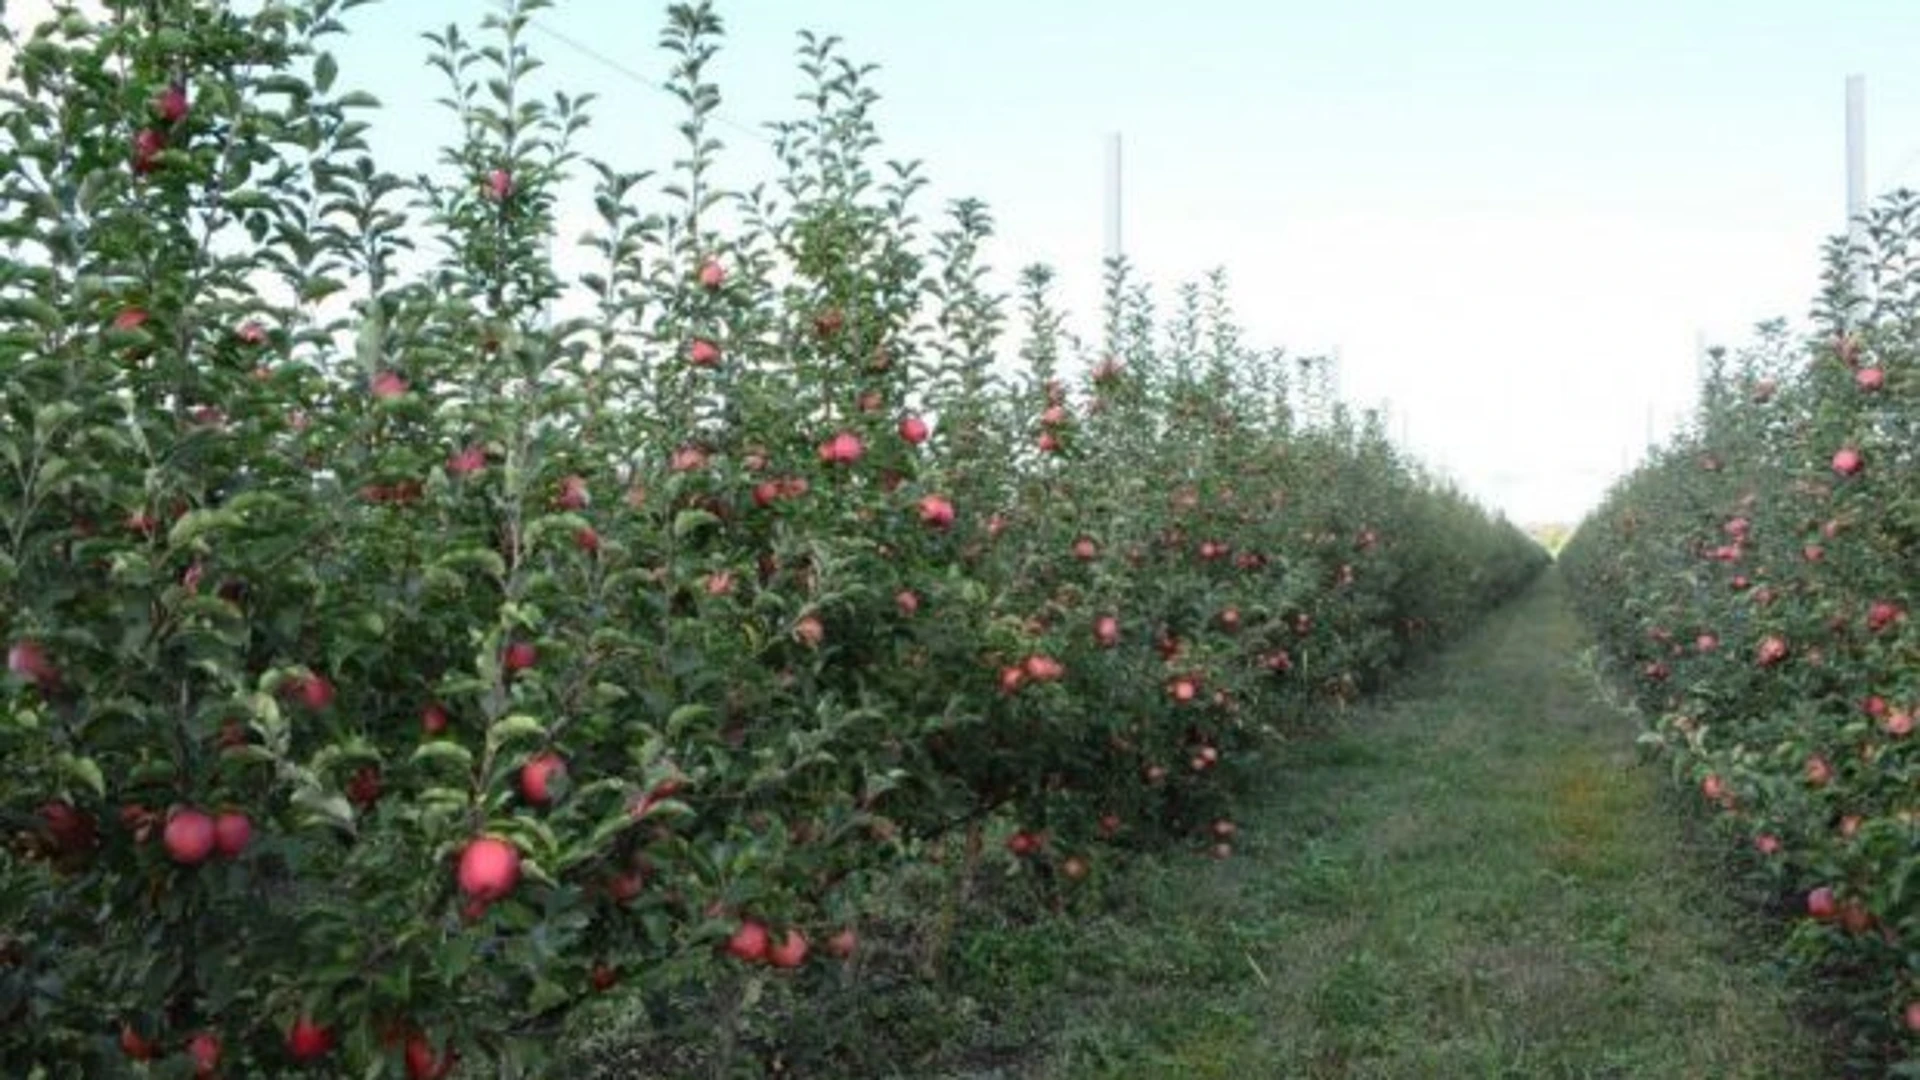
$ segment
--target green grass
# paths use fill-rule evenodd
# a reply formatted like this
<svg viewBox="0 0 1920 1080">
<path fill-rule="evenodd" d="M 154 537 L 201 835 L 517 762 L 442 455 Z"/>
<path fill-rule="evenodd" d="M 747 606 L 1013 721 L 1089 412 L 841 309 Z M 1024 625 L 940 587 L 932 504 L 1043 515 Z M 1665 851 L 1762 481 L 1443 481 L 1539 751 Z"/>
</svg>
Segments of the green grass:
<svg viewBox="0 0 1920 1080">
<path fill-rule="evenodd" d="M 1792 1078 L 1823 1074 L 1818 1038 L 1792 1019 L 1790 996 L 1710 855 L 1691 845 L 1686 820 L 1663 795 L 1658 767 L 1638 762 L 1632 721 L 1602 703 L 1578 662 L 1587 644 L 1552 573 L 1539 587 L 1400 685 L 1391 698 L 1348 713 L 1323 735 L 1290 746 L 1265 795 L 1244 815 L 1235 858 L 1220 864 L 1181 854 L 1142 859 L 1104 882 L 1100 915 L 1014 924 L 988 906 L 967 916 L 938 984 L 897 982 L 883 991 L 861 986 L 795 1008 L 781 1027 L 783 1075 L 942 1077 L 952 1080 L 1411 1077 L 1464 1078 Z"/>
<path fill-rule="evenodd" d="M 1243 858 L 1221 869 L 1181 864 L 1141 872 L 1131 931 L 1184 954 L 1181 965 L 1157 964 L 1134 942 L 1139 963 L 1101 993 L 1063 1007 L 1061 1043 L 1017 1075 L 1075 1077 L 1769 1077 L 1819 1076 L 1818 1041 L 1792 1020 L 1781 976 L 1767 967 L 1707 856 L 1691 848 L 1684 823 L 1661 797 L 1658 769 L 1638 762 L 1631 722 L 1600 702 L 1576 662 L 1587 644 L 1552 577 L 1404 685 L 1393 700 L 1354 712 L 1322 741 L 1300 747 L 1244 830 Z M 1111 946 L 1091 929 L 1087 946 Z"/>
</svg>

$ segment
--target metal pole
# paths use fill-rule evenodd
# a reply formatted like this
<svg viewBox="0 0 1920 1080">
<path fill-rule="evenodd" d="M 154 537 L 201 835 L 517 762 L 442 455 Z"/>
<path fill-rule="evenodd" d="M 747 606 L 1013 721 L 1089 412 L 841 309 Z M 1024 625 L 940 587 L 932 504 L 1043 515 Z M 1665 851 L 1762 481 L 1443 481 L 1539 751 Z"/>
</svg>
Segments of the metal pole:
<svg viewBox="0 0 1920 1080">
<path fill-rule="evenodd" d="M 1867 296 L 1868 278 L 1861 251 L 1866 245 L 1864 217 L 1867 208 L 1865 105 L 1866 92 L 1864 75 L 1854 74 L 1846 78 L 1847 224 L 1849 262 L 1853 264 L 1854 287 L 1856 294 L 1864 300 Z"/>
<path fill-rule="evenodd" d="M 1106 156 L 1105 257 L 1110 261 L 1120 258 L 1123 252 L 1121 222 L 1122 193 L 1121 178 L 1122 171 L 1121 148 L 1121 136 L 1117 131 L 1107 137 Z"/>
</svg>

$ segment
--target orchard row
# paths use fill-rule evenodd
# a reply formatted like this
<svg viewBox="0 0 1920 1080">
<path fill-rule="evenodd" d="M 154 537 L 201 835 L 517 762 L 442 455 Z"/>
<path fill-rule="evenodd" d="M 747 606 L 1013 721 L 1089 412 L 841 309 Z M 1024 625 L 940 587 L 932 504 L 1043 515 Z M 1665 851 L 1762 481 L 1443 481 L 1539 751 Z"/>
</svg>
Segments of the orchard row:
<svg viewBox="0 0 1920 1080">
<path fill-rule="evenodd" d="M 1813 341 L 1795 341 L 1776 325 L 1732 365 L 1718 358 L 1692 430 L 1615 488 L 1577 533 L 1561 557 L 1589 615 L 1612 654 L 1633 666 L 1644 702 L 1658 718 L 1650 737 L 1742 846 L 1796 918 L 1790 952 L 1833 989 L 1823 997 L 1852 1033 L 1851 1053 L 1869 1068 L 1920 1058 L 1920 741 L 1913 733 L 1920 697 L 1920 442 L 1920 328 L 1912 319 L 1915 198 L 1903 193 L 1874 213 L 1875 246 L 1851 261 L 1836 247 Z"/>
<path fill-rule="evenodd" d="M 1235 799 L 1305 715 L 1352 700 L 1409 656 L 1508 597 L 1542 567 L 1539 548 L 1399 457 L 1379 430 L 1316 393 L 1312 367 L 1243 346 L 1217 277 L 1159 313 L 1123 264 L 1111 267 L 1104 342 L 1089 355 L 1067 340 L 1042 267 L 1024 272 L 1016 299 L 990 293 L 985 209 L 960 201 L 932 231 L 917 218 L 917 170 L 876 166 L 871 93 L 829 40 L 802 38 L 811 113 L 781 127 L 778 175 L 752 191 L 715 190 L 710 62 L 722 27 L 707 3 L 673 5 L 662 39 L 684 115 L 685 155 L 654 180 L 576 154 L 586 101 L 530 95 L 529 0 L 485 21 L 485 47 L 451 31 L 433 40 L 457 134 L 437 177 L 402 181 L 369 160 L 365 96 L 339 90 L 326 42 L 349 3 L 303 0 L 252 10 L 206 0 L 144 0 L 41 28 L 22 47 L 0 130 L 6 259 L 0 293 L 0 639 L 8 643 L 0 791 L 0 1059 L 9 1075 L 267 1076 L 302 1067 L 356 1076 L 543 1075 L 570 1011 L 599 993 L 646 994 L 662 980 L 822 979 L 859 952 L 863 905 L 878 883 L 953 839 L 1010 833 L 1005 854 L 1056 898 L 1148 844 L 1231 856 Z M 561 201 L 576 182 L 591 183 L 593 271 L 563 276 L 550 255 Z"/>
</svg>

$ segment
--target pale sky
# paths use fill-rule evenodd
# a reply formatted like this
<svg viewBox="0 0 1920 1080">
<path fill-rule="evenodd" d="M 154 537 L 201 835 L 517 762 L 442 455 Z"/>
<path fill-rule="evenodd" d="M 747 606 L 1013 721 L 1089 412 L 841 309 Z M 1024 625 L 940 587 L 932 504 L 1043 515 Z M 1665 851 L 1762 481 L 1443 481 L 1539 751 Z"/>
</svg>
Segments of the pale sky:
<svg viewBox="0 0 1920 1080">
<path fill-rule="evenodd" d="M 796 115 L 795 31 L 803 27 L 842 35 L 853 58 L 877 62 L 878 120 L 889 156 L 921 159 L 931 181 L 922 216 L 963 195 L 986 199 L 1000 230 L 990 255 L 1005 281 L 1032 260 L 1055 266 L 1077 330 L 1095 337 L 1102 237 L 1103 138 L 1112 130 L 1125 137 L 1125 251 L 1169 301 L 1176 282 L 1224 265 L 1251 341 L 1304 353 L 1340 348 L 1345 397 L 1361 406 L 1384 403 L 1414 452 L 1517 520 L 1575 520 L 1643 446 L 1649 425 L 1661 436 L 1691 403 L 1697 335 L 1734 345 L 1761 319 L 1804 316 L 1815 297 L 1822 240 L 1844 226 L 1844 76 L 1867 75 L 1870 189 L 1920 183 L 1920 4 L 1904 0 L 1623 0 L 1581 5 L 1523 0 L 1314 0 L 729 0 L 719 5 L 729 40 L 713 71 L 722 90 L 723 181 L 739 184 L 776 175 L 759 124 Z M 451 134 L 419 33 L 457 21 L 470 30 L 496 0 L 384 0 L 347 16 L 352 35 L 337 45 L 343 84 L 377 93 L 376 142 L 384 166 L 407 175 L 432 166 L 432 148 Z M 626 168 L 667 167 L 675 147 L 676 101 L 552 37 L 532 37 L 553 85 L 602 96 L 585 148 Z M 668 59 L 655 45 L 666 5 L 634 0 L 565 0 L 539 22 L 650 80 L 665 79 Z"/>
</svg>

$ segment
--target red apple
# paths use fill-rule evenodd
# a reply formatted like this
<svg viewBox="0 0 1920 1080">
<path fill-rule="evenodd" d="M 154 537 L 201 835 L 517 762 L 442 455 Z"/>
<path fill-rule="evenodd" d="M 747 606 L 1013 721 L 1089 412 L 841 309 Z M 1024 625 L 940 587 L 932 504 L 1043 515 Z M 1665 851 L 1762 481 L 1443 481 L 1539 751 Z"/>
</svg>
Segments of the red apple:
<svg viewBox="0 0 1920 1080">
<path fill-rule="evenodd" d="M 1212 833 L 1217 839 L 1224 840 L 1232 839 L 1237 834 L 1237 826 L 1233 821 L 1226 819 L 1217 819 L 1212 823 L 1211 828 Z"/>
<path fill-rule="evenodd" d="M 1102 816 L 1099 820 L 1099 830 L 1102 836 L 1109 838 L 1117 834 L 1122 825 L 1122 820 L 1117 814 L 1109 813 Z"/>
<path fill-rule="evenodd" d="M 473 475 L 483 470 L 486 463 L 486 455 L 484 447 L 478 444 L 470 444 L 450 455 L 446 465 L 447 472 L 452 476 L 461 477 Z"/>
<path fill-rule="evenodd" d="M 392 371 L 381 371 L 373 376 L 371 382 L 371 393 L 377 399 L 383 401 L 392 401 L 403 397 L 408 391 L 408 383 L 403 377 Z"/>
<path fill-rule="evenodd" d="M 953 505 L 944 497 L 937 495 L 926 495 L 919 501 L 918 508 L 921 522 L 931 527 L 943 529 L 951 526 L 955 519 L 955 511 Z"/>
<path fill-rule="evenodd" d="M 517 641 L 509 644 L 504 651 L 503 666 L 508 674 L 514 674 L 531 668 L 536 664 L 538 656 L 536 647 L 531 642 Z"/>
<path fill-rule="evenodd" d="M 457 1060 L 450 1043 L 444 1049 L 444 1053 L 437 1055 L 432 1046 L 423 1035 L 416 1033 L 409 1036 L 405 1044 L 404 1059 L 409 1080 L 443 1080 L 448 1076 Z"/>
<path fill-rule="evenodd" d="M 286 1037 L 287 1052 L 294 1061 L 304 1063 L 316 1061 L 330 1052 L 333 1044 L 333 1034 L 331 1030 L 318 1024 L 309 1016 L 303 1013 L 295 1020 Z"/>
<path fill-rule="evenodd" d="M 212 1032 L 202 1031 L 190 1037 L 186 1046 L 186 1052 L 194 1067 L 196 1078 L 205 1078 L 213 1076 L 219 1067 L 222 1050 L 222 1046 L 218 1035 Z"/>
<path fill-rule="evenodd" d="M 1886 718 L 1883 724 L 1884 729 L 1888 735 L 1897 738 L 1903 738 L 1911 734 L 1914 728 L 1914 718 L 1910 711 L 1902 709 L 1891 712 Z"/>
<path fill-rule="evenodd" d="M 1120 635 L 1120 627 L 1116 617 L 1108 615 L 1099 617 L 1095 622 L 1094 633 L 1096 641 L 1101 648 L 1110 648 L 1118 643 Z"/>
<path fill-rule="evenodd" d="M 1098 545 L 1091 537 L 1081 536 L 1073 542 L 1072 553 L 1075 558 L 1084 562 L 1091 561 L 1097 558 L 1099 552 Z"/>
<path fill-rule="evenodd" d="M 735 958 L 747 963 L 760 963 L 767 959 L 769 948 L 769 935 L 765 925 L 753 919 L 745 919 L 729 939 L 725 947 L 726 951 Z"/>
<path fill-rule="evenodd" d="M 1898 605 L 1888 601 L 1876 601 L 1870 607 L 1866 620 L 1868 631 L 1878 633 L 1900 619 L 1904 613 Z"/>
<path fill-rule="evenodd" d="M 252 833 L 251 821 L 246 814 L 235 811 L 226 811 L 216 816 L 213 823 L 215 849 L 224 859 L 237 859 L 250 844 Z"/>
<path fill-rule="evenodd" d="M 917 446 L 923 444 L 928 438 L 931 430 L 924 420 L 917 416 L 909 415 L 900 421 L 898 431 L 902 438 L 910 444 Z"/>
<path fill-rule="evenodd" d="M 602 540 L 596 530 L 589 526 L 575 530 L 574 541 L 577 548 L 584 553 L 591 555 L 597 554 L 600 550 Z"/>
<path fill-rule="evenodd" d="M 119 1045 L 123 1053 L 128 1059 L 138 1061 L 150 1061 L 158 1055 L 158 1047 L 151 1041 L 141 1036 L 131 1024 L 123 1022 L 120 1030 Z"/>
<path fill-rule="evenodd" d="M 469 842 L 460 854 L 457 870 L 457 881 L 462 891 L 472 899 L 484 904 L 502 899 L 513 891 L 519 881 L 521 858 L 519 850 L 509 841 L 493 836 L 482 836 Z"/>
<path fill-rule="evenodd" d="M 698 272 L 698 280 L 700 285 L 709 291 L 718 290 L 724 283 L 726 279 L 726 271 L 722 264 L 715 259 L 709 258 L 701 266 Z"/>
<path fill-rule="evenodd" d="M 713 368 L 719 365 L 721 358 L 721 348 L 714 342 L 705 338 L 695 338 L 689 349 L 688 360 L 694 367 Z"/>
<path fill-rule="evenodd" d="M 1858 450 L 1847 446 L 1836 452 L 1833 456 L 1831 463 L 1832 469 L 1837 473 L 1843 476 L 1852 476 L 1860 472 L 1864 465 L 1864 458 Z"/>
<path fill-rule="evenodd" d="M 214 820 L 200 810 L 189 807 L 175 809 L 169 816 L 163 831 L 163 844 L 169 857 L 181 865 L 196 866 L 206 861 L 217 845 Z"/>
<path fill-rule="evenodd" d="M 442 706 L 437 703 L 430 703 L 422 708 L 420 715 L 423 734 L 427 736 L 436 736 L 444 732 L 448 725 L 448 715 Z"/>
<path fill-rule="evenodd" d="M 840 930 L 827 940 L 826 949 L 829 955 L 839 959 L 849 959 L 857 949 L 858 941 L 857 934 L 850 926 Z"/>
<path fill-rule="evenodd" d="M 28 638 L 14 643 L 9 649 L 7 657 L 8 669 L 10 673 L 43 689 L 54 687 L 59 682 L 59 672 L 39 643 Z"/>
<path fill-rule="evenodd" d="M 189 111 L 189 102 L 186 89 L 178 84 L 172 84 L 156 93 L 151 103 L 151 108 L 161 121 L 168 124 L 177 124 L 187 116 Z"/>
<path fill-rule="evenodd" d="M 864 446 L 861 439 L 852 432 L 842 431 L 820 445 L 818 454 L 821 461 L 830 464 L 853 464 L 863 456 Z"/>
<path fill-rule="evenodd" d="M 1755 838 L 1754 845 L 1757 851 L 1763 855 L 1775 855 L 1781 850 L 1781 841 L 1775 836 L 1771 834 L 1762 834 Z"/>
<path fill-rule="evenodd" d="M 1822 886 L 1812 890 L 1808 895 L 1806 905 L 1808 914 L 1816 920 L 1824 921 L 1831 920 L 1836 915 L 1837 907 L 1832 887 Z"/>
<path fill-rule="evenodd" d="M 158 130 L 149 128 L 137 132 L 133 140 L 132 166 L 136 174 L 143 175 L 151 173 L 158 165 L 158 157 L 166 149 L 166 138 L 164 133 Z"/>
<path fill-rule="evenodd" d="M 596 962 L 591 969 L 589 975 L 589 983 L 596 992 L 604 992 L 612 988 L 618 982 L 618 974 L 616 969 L 604 962 Z"/>
<path fill-rule="evenodd" d="M 1883 388 L 1885 376 L 1884 370 L 1878 367 L 1865 367 L 1858 370 L 1855 375 L 1855 382 L 1859 389 L 1868 392 L 1874 392 Z"/>
<path fill-rule="evenodd" d="M 495 168 L 488 173 L 486 179 L 486 195 L 491 201 L 502 202 L 510 198 L 514 191 L 514 181 L 511 173 L 506 168 Z"/>
<path fill-rule="evenodd" d="M 806 615 L 796 621 L 793 631 L 794 637 L 801 643 L 810 648 L 818 648 L 824 640 L 826 630 L 820 619 L 813 615 Z"/>
<path fill-rule="evenodd" d="M 1083 857 L 1075 855 L 1062 860 L 1061 873 L 1070 881 L 1079 881 L 1085 879 L 1090 871 L 1090 863 Z"/>
<path fill-rule="evenodd" d="M 805 936 L 797 929 L 790 928 L 784 938 L 767 950 L 767 961 L 774 967 L 785 969 L 796 969 L 803 964 L 809 952 L 809 944 Z"/>
<path fill-rule="evenodd" d="M 565 761 L 557 752 L 545 751 L 534 756 L 524 763 L 519 774 L 519 785 L 522 796 L 529 803 L 536 806 L 547 806 L 552 800 L 551 782 L 556 777 L 564 777 L 566 772 Z"/>
<path fill-rule="evenodd" d="M 919 610 L 921 601 L 917 594 L 911 590 L 902 590 L 896 594 L 895 600 L 897 609 L 903 617 L 912 618 Z"/>
<path fill-rule="evenodd" d="M 1763 667 L 1771 666 L 1784 660 L 1789 655 L 1789 647 L 1785 639 L 1777 635 L 1768 635 L 1758 646 L 1756 657 L 1758 664 Z"/>
<path fill-rule="evenodd" d="M 98 844 L 97 823 L 93 816 L 77 809 L 68 801 L 56 800 L 43 804 L 38 814 L 57 854 L 71 856 L 90 850 Z"/>
</svg>

